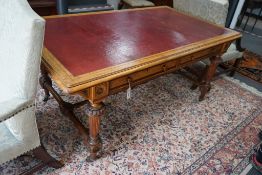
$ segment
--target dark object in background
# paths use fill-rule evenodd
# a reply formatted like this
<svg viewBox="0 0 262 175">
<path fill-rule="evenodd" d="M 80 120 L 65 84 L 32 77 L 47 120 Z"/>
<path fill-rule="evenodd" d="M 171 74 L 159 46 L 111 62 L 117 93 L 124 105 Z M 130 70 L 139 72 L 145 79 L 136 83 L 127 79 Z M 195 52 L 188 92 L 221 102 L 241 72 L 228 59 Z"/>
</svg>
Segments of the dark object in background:
<svg viewBox="0 0 262 175">
<path fill-rule="evenodd" d="M 149 0 L 155 4 L 155 6 L 166 6 L 173 7 L 173 0 Z"/>
<path fill-rule="evenodd" d="M 252 154 L 250 158 L 250 161 L 253 167 L 251 169 L 247 174 L 248 175 L 261 175 L 262 169 L 262 145 L 261 143 L 255 151 L 256 152 Z M 258 135 L 258 136 L 260 139 L 261 142 L 262 140 L 262 131 L 260 131 Z"/>
<path fill-rule="evenodd" d="M 245 31 L 250 18 L 251 17 L 253 17 L 255 20 L 255 22 L 251 24 L 252 26 L 251 31 L 249 32 L 253 32 L 253 30 L 258 20 L 261 20 L 262 10 L 262 0 L 247 0 L 249 1 L 245 1 L 244 5 L 241 12 L 240 17 L 239 15 L 237 26 L 242 27 L 240 26 L 244 18 L 244 16 L 247 16 L 247 20 L 246 18 L 245 23 L 242 30 L 244 30 Z"/>
<path fill-rule="evenodd" d="M 256 160 L 260 163 L 262 164 L 262 145 L 261 143 L 256 153 Z M 262 142 L 262 131 L 260 131 L 258 135 L 259 138 Z"/>
<path fill-rule="evenodd" d="M 42 16 L 55 15 L 57 14 L 56 9 L 56 0 L 28 0 L 28 1 L 30 5 L 37 14 L 38 12 L 38 15 Z"/>
<path fill-rule="evenodd" d="M 230 0 L 229 3 L 229 5 L 227 17 L 225 27 L 228 27 L 229 29 L 232 20 L 234 16 L 235 12 L 239 2 L 239 0 Z"/>
<path fill-rule="evenodd" d="M 262 84 L 262 56 L 247 50 L 245 50 L 244 54 L 244 58 L 241 62 L 238 69 L 236 71 L 242 75 L 243 76 L 245 76 L 257 82 Z M 221 65 L 222 68 L 227 68 L 231 67 L 234 63 L 229 61 L 222 64 Z M 262 140 L 262 132 L 261 135 L 260 140 Z"/>
<path fill-rule="evenodd" d="M 262 144 L 260 144 L 259 148 L 256 153 L 256 160 L 260 163 L 262 164 Z M 262 167 L 261 166 L 261 168 L 262 168 Z"/>
<path fill-rule="evenodd" d="M 114 9 L 111 5 L 107 4 L 107 0 L 56 0 L 57 4 L 57 13 L 60 14 L 66 14 L 71 13 L 69 14 L 78 13 L 90 12 L 101 11 L 114 10 Z"/>
</svg>

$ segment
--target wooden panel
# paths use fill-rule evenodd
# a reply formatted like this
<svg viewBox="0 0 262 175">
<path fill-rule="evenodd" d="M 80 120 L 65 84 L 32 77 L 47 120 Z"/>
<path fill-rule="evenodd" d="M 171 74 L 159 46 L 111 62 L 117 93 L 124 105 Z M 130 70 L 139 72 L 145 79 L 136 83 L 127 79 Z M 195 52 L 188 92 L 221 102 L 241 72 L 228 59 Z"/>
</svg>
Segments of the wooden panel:
<svg viewBox="0 0 262 175">
<path fill-rule="evenodd" d="M 37 14 L 38 12 L 38 15 L 43 16 L 55 15 L 57 14 L 56 9 L 56 0 L 28 0 L 28 1 L 30 5 Z"/>
</svg>

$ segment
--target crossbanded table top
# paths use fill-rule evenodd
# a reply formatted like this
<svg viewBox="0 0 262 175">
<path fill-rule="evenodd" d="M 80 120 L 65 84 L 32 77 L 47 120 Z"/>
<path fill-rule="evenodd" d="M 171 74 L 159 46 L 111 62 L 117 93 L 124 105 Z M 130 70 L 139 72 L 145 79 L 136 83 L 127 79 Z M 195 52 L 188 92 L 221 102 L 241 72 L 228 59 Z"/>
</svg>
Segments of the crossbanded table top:
<svg viewBox="0 0 262 175">
<path fill-rule="evenodd" d="M 46 17 L 46 28 L 43 57 L 47 66 L 55 72 L 56 76 L 61 76 L 60 80 L 63 86 L 70 87 L 77 86 L 84 83 L 88 86 L 95 84 L 97 79 L 101 82 L 110 78 L 118 77 L 129 72 L 151 66 L 162 60 L 165 61 L 166 57 L 173 60 L 182 55 L 196 52 L 200 50 L 233 40 L 240 37 L 239 33 L 178 12 L 171 8 L 167 7 L 153 7 L 151 8 L 135 9 L 127 10 L 102 12 Z"/>
<path fill-rule="evenodd" d="M 100 69 L 119 64 L 151 55 L 173 49 L 185 45 L 210 38 L 226 33 L 227 30 L 187 16 L 168 8 L 154 8 L 145 10 L 133 11 L 126 11 L 119 13 L 106 13 L 91 15 L 72 16 L 65 18 L 52 18 L 47 20 L 45 40 L 45 45 L 62 64 L 74 75 L 79 75 Z"/>
</svg>

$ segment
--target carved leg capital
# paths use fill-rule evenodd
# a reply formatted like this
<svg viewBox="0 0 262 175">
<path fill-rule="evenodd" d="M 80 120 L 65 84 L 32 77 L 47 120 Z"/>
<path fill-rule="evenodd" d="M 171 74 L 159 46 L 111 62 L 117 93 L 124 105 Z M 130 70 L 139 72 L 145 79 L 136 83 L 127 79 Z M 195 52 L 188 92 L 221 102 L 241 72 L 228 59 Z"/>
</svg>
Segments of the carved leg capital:
<svg viewBox="0 0 262 175">
<path fill-rule="evenodd" d="M 104 103 L 100 102 L 100 103 L 93 104 L 91 103 L 89 108 L 88 109 L 87 113 L 89 117 L 99 116 L 103 115 L 104 111 L 105 111 L 105 107 Z"/>
</svg>

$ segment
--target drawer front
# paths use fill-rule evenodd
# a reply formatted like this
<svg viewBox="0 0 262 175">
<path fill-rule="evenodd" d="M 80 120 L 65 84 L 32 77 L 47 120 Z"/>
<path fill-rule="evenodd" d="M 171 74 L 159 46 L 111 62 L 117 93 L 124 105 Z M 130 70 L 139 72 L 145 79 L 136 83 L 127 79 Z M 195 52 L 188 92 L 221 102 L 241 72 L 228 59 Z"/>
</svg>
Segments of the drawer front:
<svg viewBox="0 0 262 175">
<path fill-rule="evenodd" d="M 140 84 L 144 81 L 148 80 L 163 74 L 171 72 L 203 59 L 219 54 L 221 50 L 221 46 L 215 46 L 217 47 L 210 48 L 179 58 L 148 68 L 145 69 L 140 71 L 135 72 L 129 75 L 124 76 L 110 81 L 109 86 L 109 91 L 114 91 L 110 93 L 114 93 L 118 91 L 117 89 L 121 90 L 124 89 L 128 88 L 130 81 L 131 86 L 135 85 Z"/>
</svg>

